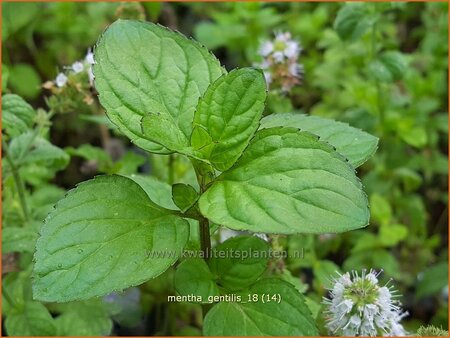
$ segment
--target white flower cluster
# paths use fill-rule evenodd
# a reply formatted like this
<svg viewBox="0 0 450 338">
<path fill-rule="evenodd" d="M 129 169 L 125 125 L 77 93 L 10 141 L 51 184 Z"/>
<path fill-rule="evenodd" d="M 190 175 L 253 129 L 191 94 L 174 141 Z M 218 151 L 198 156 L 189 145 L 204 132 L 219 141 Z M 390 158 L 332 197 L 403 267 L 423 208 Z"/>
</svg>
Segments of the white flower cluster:
<svg viewBox="0 0 450 338">
<path fill-rule="evenodd" d="M 86 71 L 88 75 L 90 85 L 93 86 L 94 77 L 92 69 L 92 65 L 94 64 L 94 57 L 91 49 L 89 49 L 83 61 L 77 61 L 69 67 L 69 72 L 72 72 L 76 74 Z M 64 87 L 67 83 L 68 79 L 67 73 L 61 71 L 57 76 L 54 82 L 58 88 Z"/>
<path fill-rule="evenodd" d="M 261 68 L 264 72 L 267 85 L 274 89 L 280 89 L 284 92 L 289 92 L 293 86 L 300 84 L 304 73 L 304 66 L 297 62 L 302 50 L 300 43 L 292 39 L 290 32 L 285 32 L 283 33 L 277 33 L 274 40 L 263 42 L 259 50 L 259 54 L 263 59 L 261 63 L 254 64 L 256 67 Z"/>
<path fill-rule="evenodd" d="M 327 327 L 332 334 L 344 336 L 406 336 L 407 334 L 400 322 L 408 314 L 402 311 L 400 302 L 392 299 L 397 296 L 392 286 L 388 287 L 388 285 L 380 286 L 378 280 L 379 273 L 371 269 L 370 272 L 363 271 L 360 277 L 354 270 L 351 276 L 348 272 L 334 279 L 334 284 L 330 292 L 330 298 L 325 298 Z"/>
</svg>

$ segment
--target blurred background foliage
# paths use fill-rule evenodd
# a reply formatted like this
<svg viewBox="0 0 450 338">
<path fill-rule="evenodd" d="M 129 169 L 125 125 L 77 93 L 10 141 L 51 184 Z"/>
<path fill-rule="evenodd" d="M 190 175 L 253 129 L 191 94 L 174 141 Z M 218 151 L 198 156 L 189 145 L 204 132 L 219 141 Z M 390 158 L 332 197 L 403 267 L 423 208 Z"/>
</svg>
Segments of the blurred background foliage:
<svg viewBox="0 0 450 338">
<path fill-rule="evenodd" d="M 317 317 L 322 297 L 335 271 L 369 268 L 383 269 L 383 280 L 392 279 L 402 295 L 401 299 L 409 315 L 405 321 L 405 327 L 413 333 L 421 324 L 432 324 L 447 328 L 448 306 L 448 40 L 447 3 L 162 3 L 55 3 L 3 3 L 2 47 L 2 94 L 12 93 L 23 97 L 31 106 L 30 134 L 4 136 L 5 143 L 18 168 L 3 161 L 3 316 L 15 315 L 14 307 L 35 307 L 48 327 L 31 333 L 50 335 L 117 334 L 124 335 L 196 335 L 201 333 L 201 312 L 199 306 L 192 304 L 167 304 L 167 294 L 173 294 L 172 269 L 154 280 L 120 294 L 111 294 L 103 299 L 67 304 L 42 304 L 31 301 L 30 276 L 32 256 L 37 230 L 54 203 L 76 184 L 100 173 L 132 175 L 157 191 L 169 191 L 171 183 L 185 182 L 198 186 L 188 160 L 179 156 L 149 155 L 133 146 L 108 122 L 85 73 L 70 73 L 66 85 L 59 87 L 53 82 L 59 72 L 66 72 L 76 60 L 83 60 L 107 25 L 120 17 L 157 22 L 195 38 L 211 50 L 228 69 L 253 65 L 261 60 L 259 49 L 262 42 L 273 37 L 275 32 L 290 32 L 293 39 L 300 41 L 303 49 L 299 61 L 305 66 L 302 84 L 285 93 L 270 91 L 266 114 L 296 112 L 332 118 L 365 130 L 380 138 L 379 149 L 374 157 L 358 169 L 370 201 L 371 223 L 367 228 L 339 235 L 300 235 L 277 238 L 276 245 L 290 250 L 304 250 L 304 258 L 273 263 L 270 273 L 280 274 L 307 295 L 311 310 Z M 25 334 L 10 323 L 9 335 Z M 25 213 L 22 197 L 30 214 Z M 15 179 L 14 172 L 19 172 L 20 180 Z M 22 184 L 25 196 L 20 196 Z"/>
</svg>

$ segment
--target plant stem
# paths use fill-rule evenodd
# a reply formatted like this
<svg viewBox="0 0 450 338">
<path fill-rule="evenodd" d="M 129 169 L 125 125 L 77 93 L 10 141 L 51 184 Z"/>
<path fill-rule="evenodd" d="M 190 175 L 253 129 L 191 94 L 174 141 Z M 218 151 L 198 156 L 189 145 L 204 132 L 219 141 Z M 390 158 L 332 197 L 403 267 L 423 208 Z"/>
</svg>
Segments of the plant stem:
<svg viewBox="0 0 450 338">
<path fill-rule="evenodd" d="M 9 304 L 11 307 L 15 308 L 17 307 L 15 303 L 12 299 L 5 287 L 3 283 L 2 286 L 2 294 L 5 299 Z"/>
<path fill-rule="evenodd" d="M 208 219 L 200 215 L 199 223 L 199 227 L 200 243 L 201 250 L 205 259 L 208 259 L 210 255 L 211 249 L 210 228 Z M 200 195 L 206 190 L 205 177 L 196 170 L 197 178 L 199 184 L 200 190 Z"/>
<path fill-rule="evenodd" d="M 174 156 L 173 154 L 169 154 L 168 169 L 169 169 L 168 174 L 168 182 L 171 186 L 174 182 Z"/>
<path fill-rule="evenodd" d="M 200 241 L 201 249 L 203 253 L 203 257 L 208 260 L 210 255 L 211 249 L 211 242 L 210 235 L 209 222 L 206 218 L 202 217 L 199 222 L 199 227 Z"/>
<path fill-rule="evenodd" d="M 208 219 L 200 215 L 199 222 L 199 227 L 200 245 L 203 256 L 205 260 L 209 259 L 211 255 L 211 247 L 210 228 Z M 203 194 L 206 189 L 206 178 L 194 164 L 194 168 L 196 173 L 197 179 L 200 189 L 200 195 Z M 212 304 L 204 303 L 202 305 L 203 319 L 212 307 Z"/>
<path fill-rule="evenodd" d="M 12 175 L 16 185 L 19 197 L 20 202 L 24 216 L 25 219 L 28 223 L 30 220 L 28 209 L 25 197 L 25 191 L 24 186 L 19 173 L 18 169 L 16 165 L 10 156 L 9 157 L 8 147 L 5 141 L 2 138 L 2 147 L 5 152 L 6 152 L 5 157 L 7 161 L 11 168 Z"/>
</svg>

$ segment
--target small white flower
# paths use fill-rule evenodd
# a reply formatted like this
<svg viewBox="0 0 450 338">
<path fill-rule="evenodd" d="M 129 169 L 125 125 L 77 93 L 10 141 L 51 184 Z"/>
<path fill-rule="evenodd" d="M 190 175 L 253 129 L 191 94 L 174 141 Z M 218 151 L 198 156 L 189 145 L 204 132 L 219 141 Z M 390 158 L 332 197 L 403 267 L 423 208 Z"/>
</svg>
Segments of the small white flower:
<svg viewBox="0 0 450 338">
<path fill-rule="evenodd" d="M 345 286 L 341 283 L 340 282 L 336 282 L 333 288 L 332 292 L 335 299 L 337 298 L 341 298 L 343 295 L 344 289 L 345 291 Z"/>
<path fill-rule="evenodd" d="M 342 285 L 346 287 L 350 286 L 353 282 L 352 281 L 349 273 L 348 272 L 340 276 L 340 278 L 338 280 Z"/>
<path fill-rule="evenodd" d="M 374 284 L 377 284 L 378 282 L 378 280 L 375 273 L 372 271 L 371 271 L 364 277 L 368 280 Z"/>
<path fill-rule="evenodd" d="M 91 50 L 92 49 L 89 49 L 85 57 L 85 63 L 86 61 L 89 65 L 93 65 L 95 63 L 94 59 L 94 55 Z"/>
<path fill-rule="evenodd" d="M 276 63 L 282 63 L 284 59 L 284 55 L 282 51 L 277 51 L 273 53 L 272 56 Z"/>
<path fill-rule="evenodd" d="M 259 50 L 259 54 L 264 57 L 268 56 L 269 54 L 273 52 L 274 46 L 272 42 L 270 41 L 265 41 L 261 46 Z"/>
<path fill-rule="evenodd" d="M 331 333 L 335 335 L 354 336 L 375 336 L 379 335 L 388 336 L 403 336 L 407 334 L 400 322 L 408 314 L 400 309 L 401 304 L 393 299 L 395 291 L 390 287 L 379 285 L 378 274 L 372 270 L 369 273 L 363 272 L 360 277 L 357 272 L 353 271 L 351 275 L 348 272 L 336 278 L 333 286 L 330 291 L 330 298 L 325 298 L 324 303 L 326 306 L 327 322 L 327 326 Z"/>
<path fill-rule="evenodd" d="M 62 72 L 58 74 L 55 80 L 56 85 L 61 88 L 62 87 L 66 85 L 68 79 L 66 75 Z"/>
<path fill-rule="evenodd" d="M 261 63 L 256 63 L 253 65 L 264 70 L 267 85 L 272 89 L 280 90 L 287 93 L 295 86 L 301 84 L 304 71 L 303 70 L 303 65 L 298 63 L 298 58 L 301 51 L 301 46 L 299 42 L 292 39 L 290 32 L 278 32 L 273 40 L 264 41 L 261 45 L 258 51 L 259 55 L 263 57 Z"/>
<path fill-rule="evenodd" d="M 340 310 L 344 313 L 346 313 L 350 312 L 353 307 L 354 304 L 352 300 L 348 299 L 343 300 L 338 306 Z"/>
<path fill-rule="evenodd" d="M 76 61 L 78 62 L 73 63 L 71 67 L 71 68 L 75 73 L 79 73 L 83 71 L 84 70 L 84 66 L 82 62 Z"/>
<path fill-rule="evenodd" d="M 286 47 L 283 52 L 286 57 L 289 58 L 297 58 L 299 54 L 300 50 L 299 44 L 295 41 L 289 41 L 286 43 Z"/>
<path fill-rule="evenodd" d="M 291 38 L 291 34 L 288 32 L 280 32 L 276 34 L 275 41 L 278 42 L 282 42 L 287 43 Z"/>
<path fill-rule="evenodd" d="M 288 68 L 290 74 L 295 77 L 298 76 L 298 65 L 295 63 L 291 63 Z"/>
</svg>

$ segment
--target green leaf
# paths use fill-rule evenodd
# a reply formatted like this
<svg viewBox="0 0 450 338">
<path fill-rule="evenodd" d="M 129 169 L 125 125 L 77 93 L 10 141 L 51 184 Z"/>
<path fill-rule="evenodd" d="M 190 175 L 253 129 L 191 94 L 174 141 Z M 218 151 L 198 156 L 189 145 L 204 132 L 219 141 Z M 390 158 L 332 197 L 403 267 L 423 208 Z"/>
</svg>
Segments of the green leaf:
<svg viewBox="0 0 450 338">
<path fill-rule="evenodd" d="M 51 211 L 55 203 L 62 198 L 63 198 L 66 192 L 65 190 L 60 188 L 55 185 L 44 185 L 34 189 L 33 194 L 28 198 L 28 202 L 31 210 L 33 219 L 38 221 L 39 227 L 42 221 Z M 33 245 L 33 251 L 35 246 Z"/>
<path fill-rule="evenodd" d="M 289 283 L 279 279 L 264 279 L 253 285 L 248 291 L 241 294 L 242 298 L 242 302 L 221 302 L 213 307 L 207 314 L 204 320 L 204 335 L 209 336 L 307 336 L 319 335 L 311 314 L 306 304 L 303 296 Z M 280 295 L 280 303 L 273 301 L 263 303 L 260 298 L 275 295 Z M 258 295 L 259 301 L 255 302 L 248 302 L 248 296 L 253 294 Z"/>
<path fill-rule="evenodd" d="M 241 236 L 231 238 L 220 244 L 214 249 L 214 253 L 209 263 L 212 273 L 218 277 L 218 281 L 220 285 L 232 291 L 244 289 L 255 282 L 264 272 L 267 268 L 269 257 L 269 247 L 268 243 L 254 236 Z"/>
<path fill-rule="evenodd" d="M 31 292 L 31 288 L 30 275 L 27 271 L 22 271 L 18 272 L 14 272 L 8 273 L 2 277 L 2 314 L 7 316 L 17 310 L 23 308 L 25 303 L 32 300 Z"/>
<path fill-rule="evenodd" d="M 17 137 L 12 140 L 9 147 L 10 155 L 18 167 L 20 167 L 35 164 L 54 170 L 60 170 L 66 167 L 70 159 L 69 155 L 63 150 L 53 145 L 48 141 L 30 131 Z"/>
<path fill-rule="evenodd" d="M 422 127 L 417 126 L 417 127 L 408 128 L 401 131 L 400 133 L 400 137 L 408 144 L 417 148 L 422 148 L 426 145 L 428 140 L 428 136 L 426 130 Z"/>
<path fill-rule="evenodd" d="M 390 223 L 392 216 L 392 210 L 390 205 L 388 201 L 382 196 L 376 193 L 375 193 L 370 196 L 370 201 L 371 213 L 373 220 L 374 220 L 381 225 L 386 225 Z"/>
<path fill-rule="evenodd" d="M 305 293 L 308 289 L 308 284 L 304 283 L 301 279 L 301 278 L 297 276 L 293 276 L 292 272 L 289 269 L 285 268 L 279 276 L 281 279 L 286 281 L 293 285 L 300 293 Z"/>
<path fill-rule="evenodd" d="M 369 266 L 374 269 L 382 269 L 386 275 L 395 278 L 400 278 L 401 271 L 398 260 L 392 253 L 387 251 L 383 249 L 375 248 L 371 248 L 356 253 L 356 252 L 351 255 L 344 261 L 342 270 L 346 271 L 357 270 L 361 270 L 365 269 Z"/>
<path fill-rule="evenodd" d="M 322 309 L 322 305 L 316 301 L 309 297 L 305 296 L 305 302 L 312 315 L 313 319 L 316 320 L 319 314 L 321 314 L 320 310 Z"/>
<path fill-rule="evenodd" d="M 141 155 L 136 153 L 132 151 L 129 151 L 124 154 L 120 160 L 115 163 L 114 168 L 116 171 L 115 173 L 119 174 L 124 176 L 133 174 L 137 172 L 140 166 L 146 163 L 146 156 Z"/>
<path fill-rule="evenodd" d="M 52 336 L 56 334 L 56 329 L 54 320 L 45 306 L 38 302 L 30 301 L 25 303 L 23 307 L 17 309 L 9 315 L 7 317 L 5 321 L 5 328 L 8 336 Z"/>
<path fill-rule="evenodd" d="M 257 129 L 263 112 L 266 95 L 266 86 L 263 73 L 258 70 L 250 68 L 236 69 L 215 81 L 207 90 L 200 100 L 195 113 L 193 124 L 194 128 L 200 126 L 209 137 L 205 138 L 210 142 L 205 144 L 204 138 L 195 134 L 191 139 L 192 146 L 203 154 L 218 170 L 223 171 L 229 169 L 242 153 Z"/>
<path fill-rule="evenodd" d="M 37 237 L 38 237 L 37 233 L 32 229 L 28 227 L 6 227 L 2 229 L 2 253 L 19 252 L 33 252 Z"/>
<path fill-rule="evenodd" d="M 380 60 L 389 71 L 390 72 L 392 81 L 396 81 L 402 79 L 405 74 L 407 70 L 407 65 L 403 54 L 397 51 L 386 51 L 380 55 Z"/>
<path fill-rule="evenodd" d="M 376 18 L 370 16 L 368 9 L 367 4 L 363 3 L 347 3 L 342 6 L 338 12 L 334 23 L 334 27 L 340 37 L 344 40 L 349 40 L 353 41 L 357 39 L 363 35 L 372 25 Z"/>
<path fill-rule="evenodd" d="M 395 177 L 399 178 L 403 184 L 404 190 L 409 193 L 419 188 L 423 181 L 423 180 L 422 176 L 418 174 L 415 170 L 407 167 L 400 167 L 395 169 L 394 174 L 395 172 Z"/>
<path fill-rule="evenodd" d="M 13 91 L 22 96 L 28 99 L 29 98 L 31 99 L 37 96 L 41 90 L 41 80 L 39 75 L 35 69 L 31 65 L 27 64 L 16 64 L 11 66 L 9 70 L 9 86 Z"/>
<path fill-rule="evenodd" d="M 435 265 L 434 265 L 423 271 L 416 289 L 416 295 L 417 299 L 436 294 L 442 290 L 448 283 L 448 266 L 447 262 L 441 262 Z"/>
<path fill-rule="evenodd" d="M 201 213 L 212 221 L 236 230 L 246 230 L 257 232 L 290 234 L 295 233 L 336 233 L 364 227 L 368 224 L 369 214 L 366 196 L 362 190 L 362 186 L 353 169 L 330 145 L 320 141 L 314 135 L 291 128 L 269 128 L 258 132 L 240 159 L 229 171 L 222 173 L 200 198 L 199 203 Z"/>
<path fill-rule="evenodd" d="M 208 86 L 224 72 L 217 59 L 198 43 L 180 34 L 158 25 L 136 21 L 118 20 L 107 29 L 98 42 L 95 51 L 95 63 L 94 67 L 95 85 L 99 93 L 100 102 L 105 108 L 109 117 L 118 128 L 137 145 L 146 150 L 161 153 L 172 152 L 161 145 L 165 140 L 159 138 L 157 144 L 142 134 L 141 119 L 150 113 L 159 114 L 178 128 L 188 140 L 192 131 L 192 122 L 196 105 Z"/>
<path fill-rule="evenodd" d="M 108 313 L 108 315 L 112 317 L 115 323 L 125 328 L 134 328 L 140 324 L 144 315 L 148 312 L 147 304 L 151 306 L 147 301 L 151 299 L 146 294 L 142 294 L 138 286 L 126 289 L 125 291 L 119 293 L 115 292 L 103 298 L 104 302 L 103 304 Z M 160 280 L 167 280 L 169 276 L 164 274 L 160 276 Z M 155 292 L 152 290 L 147 290 L 151 293 Z M 150 284 L 154 285 L 153 280 Z"/>
<path fill-rule="evenodd" d="M 402 54 L 398 52 L 394 51 L 388 51 L 382 54 L 381 54 L 379 58 L 373 61 L 368 65 L 368 69 L 371 76 L 377 80 L 383 82 L 391 82 L 399 80 L 403 77 L 407 69 L 405 60 Z"/>
<path fill-rule="evenodd" d="M 376 80 L 382 82 L 393 82 L 392 75 L 389 70 L 384 64 L 381 60 L 376 59 L 369 63 L 367 67 L 368 67 L 368 74 Z"/>
<path fill-rule="evenodd" d="M 161 13 L 163 5 L 162 3 L 158 2 L 143 2 L 142 5 L 145 9 L 151 20 L 152 21 L 156 21 L 159 17 Z"/>
<path fill-rule="evenodd" d="M 226 32 L 224 32 L 221 26 L 211 22 L 201 22 L 194 26 L 194 35 L 196 39 L 210 49 L 215 49 L 219 47 L 224 46 L 228 40 L 229 34 Z"/>
<path fill-rule="evenodd" d="M 167 183 L 160 181 L 152 176 L 147 176 L 136 174 L 131 175 L 127 176 L 141 186 L 141 187 L 147 194 L 150 199 L 156 204 L 162 207 L 167 209 L 178 210 L 172 199 L 172 195 L 171 186 Z"/>
<path fill-rule="evenodd" d="M 183 296 L 188 296 L 190 295 L 202 297 L 202 302 L 207 302 L 209 296 L 214 296 L 219 295 L 219 290 L 215 282 L 214 277 L 205 261 L 202 259 L 197 258 L 193 259 L 189 259 L 184 261 L 179 265 L 177 267 L 174 278 L 175 288 L 178 293 Z"/>
<path fill-rule="evenodd" d="M 73 302 L 63 305 L 68 305 L 64 312 L 56 318 L 55 322 L 58 336 L 105 336 L 110 335 L 113 325 L 112 321 L 109 317 L 107 310 L 101 299 L 92 300 L 81 302 Z"/>
<path fill-rule="evenodd" d="M 39 14 L 42 7 L 42 3 L 25 2 L 27 3 L 2 3 L 2 11 L 3 9 L 2 18 L 3 19 L 2 26 L 2 40 L 4 40 L 29 24 Z"/>
<path fill-rule="evenodd" d="M 35 299 L 45 301 L 68 301 L 104 295 L 113 291 L 140 284 L 161 274 L 177 260 L 188 238 L 188 226 L 187 222 L 153 203 L 143 189 L 131 179 L 120 176 L 100 176 L 94 179 L 81 183 L 56 205 L 55 210 L 47 217 L 36 246 L 33 291 Z M 161 254 L 156 258 L 155 253 Z"/>
<path fill-rule="evenodd" d="M 5 129 L 6 133 L 12 137 L 14 137 L 26 132 L 32 127 L 34 120 L 36 114 L 33 108 L 25 101 L 19 96 L 14 94 L 7 94 L 2 97 L 2 128 Z"/>
<path fill-rule="evenodd" d="M 348 159 L 355 168 L 361 165 L 369 159 L 376 151 L 378 144 L 378 138 L 367 133 L 359 129 L 352 127 L 345 123 L 319 117 L 300 114 L 288 113 L 286 114 L 279 114 L 271 115 L 262 119 L 261 124 L 261 128 L 279 127 L 292 127 L 307 131 L 319 136 L 322 140 L 327 142 L 334 146 L 338 152 Z"/>
<path fill-rule="evenodd" d="M 341 272 L 340 267 L 333 262 L 328 260 L 323 260 L 321 261 L 316 261 L 313 267 L 313 271 L 315 278 L 315 282 L 317 281 L 316 285 L 322 292 L 326 289 L 332 288 L 333 281 L 332 277 Z"/>
<path fill-rule="evenodd" d="M 172 185 L 172 197 L 174 202 L 181 211 L 184 212 L 192 207 L 199 198 L 198 192 L 191 185 L 180 183 Z"/>
<path fill-rule="evenodd" d="M 142 118 L 141 122 L 143 135 L 148 139 L 163 146 L 173 152 L 183 152 L 187 148 L 189 143 L 188 139 L 180 129 L 172 117 L 165 116 L 159 113 L 150 113 Z"/>
<path fill-rule="evenodd" d="M 111 168 L 113 166 L 112 159 L 104 149 L 87 144 L 84 144 L 77 148 L 69 147 L 65 148 L 65 150 L 69 155 L 81 157 L 86 160 L 91 161 L 95 161 L 98 166 L 98 170 L 101 172 L 108 172 Z"/>
<path fill-rule="evenodd" d="M 406 238 L 408 234 L 408 229 L 405 225 L 399 224 L 393 224 L 389 225 L 381 225 L 379 234 L 380 242 L 385 246 L 389 246 L 393 247 Z"/>
</svg>

